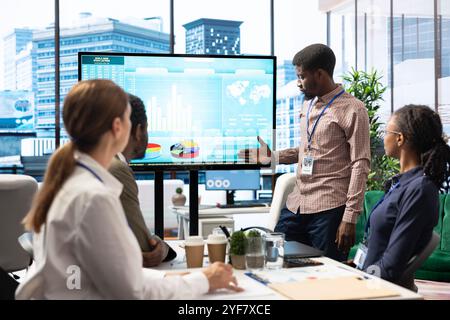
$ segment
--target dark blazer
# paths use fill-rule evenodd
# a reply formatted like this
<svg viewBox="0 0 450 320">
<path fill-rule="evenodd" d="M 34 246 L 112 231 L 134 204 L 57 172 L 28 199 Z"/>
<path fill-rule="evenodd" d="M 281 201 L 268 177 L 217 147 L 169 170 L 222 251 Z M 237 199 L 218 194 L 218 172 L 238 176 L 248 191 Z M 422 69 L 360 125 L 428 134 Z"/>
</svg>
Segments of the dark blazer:
<svg viewBox="0 0 450 320">
<path fill-rule="evenodd" d="M 123 184 L 123 189 L 120 198 L 126 217 L 127 221 L 139 244 L 142 252 L 146 252 L 151 251 L 150 243 L 149 242 L 152 236 L 146 225 L 140 206 L 138 196 L 138 188 L 132 169 L 126 164 L 116 157 L 113 160 L 109 169 L 110 173 Z M 164 241 L 164 245 L 168 247 L 168 253 L 164 261 L 168 261 L 174 259 L 176 256 L 175 250 L 171 249 Z"/>
<path fill-rule="evenodd" d="M 421 167 L 417 167 L 393 178 L 393 188 L 385 195 L 383 199 L 373 210 L 369 219 L 369 231 L 367 256 L 363 268 L 367 269 L 375 266 L 379 268 L 381 278 L 394 282 L 400 279 L 411 257 L 423 250 L 431 238 L 434 226 L 438 223 L 439 209 L 439 190 L 429 177 L 425 175 Z"/>
</svg>

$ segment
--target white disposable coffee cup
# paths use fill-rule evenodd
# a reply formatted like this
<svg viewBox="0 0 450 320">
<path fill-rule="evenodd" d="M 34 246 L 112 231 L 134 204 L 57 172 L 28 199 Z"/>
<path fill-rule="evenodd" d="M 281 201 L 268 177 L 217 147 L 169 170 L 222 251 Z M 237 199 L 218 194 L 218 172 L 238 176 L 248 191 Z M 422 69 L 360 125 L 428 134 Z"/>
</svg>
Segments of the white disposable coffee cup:
<svg viewBox="0 0 450 320">
<path fill-rule="evenodd" d="M 206 240 L 208 247 L 208 254 L 210 263 L 213 263 L 217 261 L 224 262 L 225 262 L 226 250 L 228 241 L 225 235 L 223 234 L 210 234 L 207 240 Z"/>
<path fill-rule="evenodd" d="M 184 243 L 185 247 L 187 267 L 190 268 L 200 268 L 203 266 L 204 244 L 204 239 L 200 236 L 191 236 L 186 239 Z"/>
</svg>

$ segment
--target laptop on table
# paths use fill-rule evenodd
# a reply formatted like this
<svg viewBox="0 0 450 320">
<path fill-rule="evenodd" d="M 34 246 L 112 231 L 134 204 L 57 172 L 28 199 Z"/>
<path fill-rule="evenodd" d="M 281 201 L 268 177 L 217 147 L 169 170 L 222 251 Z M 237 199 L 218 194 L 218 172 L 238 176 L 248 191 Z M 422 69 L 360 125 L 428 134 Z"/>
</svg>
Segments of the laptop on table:
<svg viewBox="0 0 450 320">
<path fill-rule="evenodd" d="M 297 259 L 302 259 L 306 258 L 319 257 L 323 256 L 323 252 L 317 249 L 299 242 L 295 241 L 285 241 L 284 246 L 284 262 L 289 261 Z M 266 259 L 269 261 L 276 261 L 279 256 L 278 248 L 274 247 L 269 243 L 266 243 Z"/>
<path fill-rule="evenodd" d="M 296 241 L 285 241 L 284 248 L 284 259 L 304 258 L 319 257 L 323 256 L 323 252 L 322 251 L 315 248 Z"/>
</svg>

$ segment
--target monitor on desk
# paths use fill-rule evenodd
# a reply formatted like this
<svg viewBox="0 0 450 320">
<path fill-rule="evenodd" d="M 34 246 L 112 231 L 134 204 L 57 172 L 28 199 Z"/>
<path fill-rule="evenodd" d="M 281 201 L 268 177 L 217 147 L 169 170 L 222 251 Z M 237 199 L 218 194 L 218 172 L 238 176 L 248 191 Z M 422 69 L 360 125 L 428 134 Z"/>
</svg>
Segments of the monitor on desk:
<svg viewBox="0 0 450 320">
<path fill-rule="evenodd" d="M 234 204 L 234 190 L 260 190 L 261 186 L 260 179 L 260 174 L 259 170 L 230 170 L 226 171 L 205 171 L 205 180 L 206 190 L 227 190 L 227 204 Z"/>
<path fill-rule="evenodd" d="M 206 190 L 260 190 L 260 174 L 259 170 L 229 170 L 225 171 L 205 171 Z"/>
</svg>

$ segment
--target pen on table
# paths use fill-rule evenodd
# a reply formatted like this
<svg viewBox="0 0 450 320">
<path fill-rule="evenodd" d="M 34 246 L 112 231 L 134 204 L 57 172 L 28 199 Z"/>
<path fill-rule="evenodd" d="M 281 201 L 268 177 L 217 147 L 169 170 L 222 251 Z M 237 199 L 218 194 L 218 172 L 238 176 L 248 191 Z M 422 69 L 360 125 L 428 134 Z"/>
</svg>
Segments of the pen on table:
<svg viewBox="0 0 450 320">
<path fill-rule="evenodd" d="M 351 272 L 358 275 L 358 276 L 363 278 L 364 279 L 368 280 L 371 279 L 368 275 L 361 274 L 361 273 L 356 271 L 356 268 L 355 270 L 351 269 L 349 269 L 345 267 L 338 265 L 337 267 L 341 269 L 346 270 L 346 271 Z"/>
<path fill-rule="evenodd" d="M 248 272 L 244 274 L 251 278 L 265 285 L 269 284 L 271 282 L 269 281 L 268 280 L 261 277 L 251 272 Z"/>
</svg>

